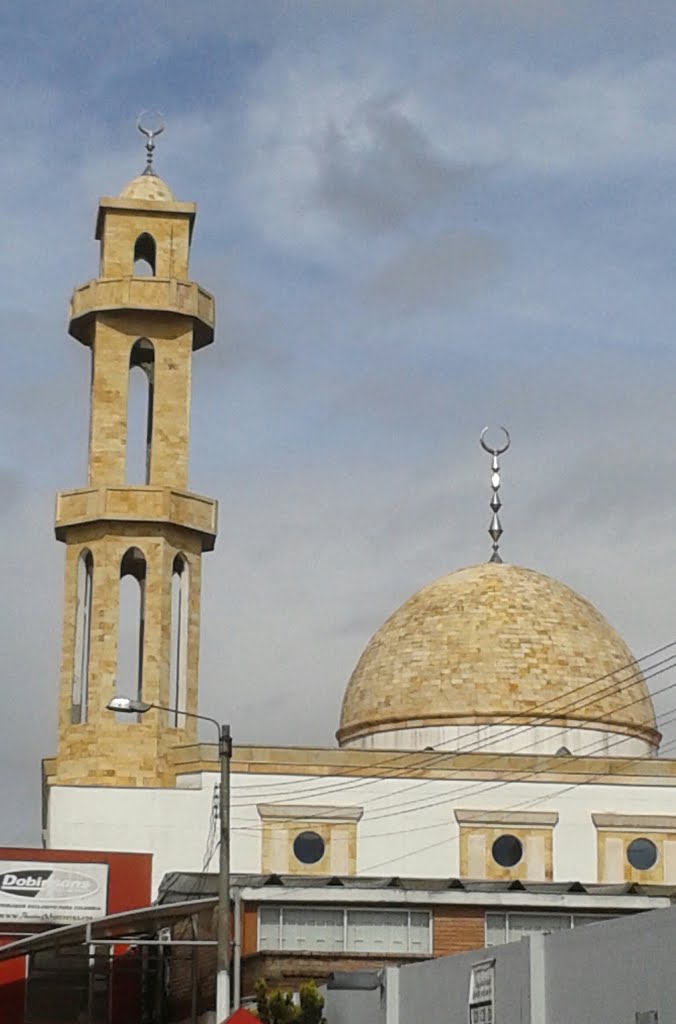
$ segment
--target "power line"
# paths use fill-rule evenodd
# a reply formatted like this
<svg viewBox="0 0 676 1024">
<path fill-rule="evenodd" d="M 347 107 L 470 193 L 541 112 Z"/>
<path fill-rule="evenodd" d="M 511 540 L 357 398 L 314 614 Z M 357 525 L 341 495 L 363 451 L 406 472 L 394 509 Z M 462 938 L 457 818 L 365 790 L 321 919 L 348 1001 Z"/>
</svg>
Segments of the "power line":
<svg viewBox="0 0 676 1024">
<path fill-rule="evenodd" d="M 620 743 L 626 742 L 628 737 L 625 735 L 619 735 L 616 741 L 600 740 L 594 740 L 579 749 L 582 751 L 589 751 L 584 757 L 593 756 L 595 751 L 601 751 L 610 747 L 616 746 Z M 426 779 L 388 794 L 384 794 L 380 797 L 375 797 L 374 800 L 383 799 L 390 799 L 394 796 L 401 794 L 409 794 L 412 790 L 439 780 L 434 780 Z M 490 766 L 496 760 L 506 755 L 496 754 L 491 755 L 490 759 L 477 766 L 473 766 L 472 771 L 477 771 Z M 665 667 L 646 676 L 647 679 L 651 679 L 675 668 L 676 664 L 673 659 L 668 659 L 672 662 Z M 409 806 L 413 803 L 420 807 L 427 806 L 420 803 L 418 799 L 413 801 L 408 801 L 398 804 L 396 812 L 391 812 L 398 814 L 401 809 Z M 617 710 L 621 710 L 651 698 L 649 694 L 628 702 Z M 676 686 L 676 682 L 662 689 L 655 692 L 658 695 L 668 691 Z M 531 746 L 531 741 L 521 747 L 509 753 L 516 753 Z M 555 762 L 559 759 L 559 754 L 541 756 L 551 759 L 553 758 Z M 596 724 L 605 724 L 603 719 L 591 720 Z M 583 756 L 580 752 L 569 757 L 579 758 Z M 544 771 L 543 769 L 538 769 L 528 774 L 533 774 Z M 559 734 L 563 735 L 568 729 L 562 729 Z"/>
<path fill-rule="evenodd" d="M 529 771 L 520 777 L 501 780 L 489 786 L 481 786 L 468 790 L 455 790 L 463 796 L 472 796 L 498 789 L 508 785 L 516 785 L 520 783 L 532 781 L 533 776 L 547 774 L 552 768 Z M 419 831 L 433 826 L 415 827 L 394 832 L 369 834 L 368 839 L 404 834 L 415 831 Z M 449 803 L 450 794 L 446 794 L 444 799 L 418 806 L 420 810 L 429 810 L 437 806 L 443 806 Z M 371 816 L 367 819 L 371 822 L 395 816 L 401 812 L 395 811 Z M 625 766 L 645 761 L 643 757 L 627 759 Z M 590 780 L 596 780 L 608 774 L 604 771 L 591 776 Z M 666 750 L 676 745 L 676 739 L 664 746 Z M 665 724 L 676 720 L 676 713 L 671 718 L 665 719 Z M 588 778 L 570 788 L 587 784 Z M 623 738 L 619 737 L 611 746 L 621 743 Z M 593 749 L 586 757 L 593 756 Z M 441 823 L 437 822 L 436 827 Z M 406 806 L 400 804 L 399 807 Z"/>
<path fill-rule="evenodd" d="M 598 691 L 594 695 L 584 702 L 580 700 L 559 706 L 549 717 L 541 718 L 523 725 L 514 726 L 504 732 L 503 736 L 512 736 L 524 731 L 529 731 L 537 725 L 545 723 L 553 718 L 558 718 L 567 711 L 574 710 L 580 711 L 586 706 L 593 704 L 610 690 L 620 692 L 640 679 L 647 680 L 660 673 L 651 671 L 659 666 L 667 665 L 662 671 L 672 667 L 676 664 L 676 654 L 673 654 L 649 667 L 647 675 L 643 675 L 642 671 L 638 670 L 618 685 L 612 683 Z M 387 776 L 374 775 L 367 778 L 361 778 L 352 783 L 320 786 L 314 789 L 305 789 L 302 794 L 303 797 L 328 795 L 332 792 L 343 792 L 371 784 L 375 778 L 382 778 Z M 645 661 L 675 646 L 676 640 L 669 644 L 665 645 L 622 667 L 595 680 L 582 684 L 569 692 L 568 696 L 589 686 L 605 680 L 638 664 L 639 661 Z M 264 799 L 267 795 L 267 789 L 279 786 L 286 786 L 286 792 L 272 797 L 273 800 L 286 795 L 295 795 L 295 788 L 307 784 L 307 777 L 277 784 L 273 783 L 259 787 L 250 787 L 259 799 Z M 416 751 L 409 750 L 385 761 L 370 766 L 370 772 L 376 772 L 381 768 L 411 757 Z M 412 770 L 417 771 L 437 762 L 442 756 L 446 756 L 447 752 L 442 752 L 437 750 L 416 763 Z M 457 754 L 469 749 L 475 751 L 480 750 L 483 744 L 478 745 L 470 742 L 455 748 L 452 753 Z M 488 761 L 474 767 L 474 770 L 479 770 L 504 755 L 500 752 L 492 753 Z M 350 770 L 345 772 L 337 772 L 326 778 L 329 783 L 333 783 L 336 777 L 354 776 Z M 584 720 L 587 726 L 591 723 L 608 725 L 604 715 L 604 718 L 588 719 Z M 247 799 L 233 801 L 233 806 L 249 806 L 251 802 Z M 561 699 L 557 696 L 535 706 L 534 710 Z M 509 752 L 514 753 L 534 745 L 531 739 L 527 744 Z M 562 735 L 572 727 L 566 726 L 553 736 Z M 487 742 L 490 745 L 497 740 L 489 737 Z M 625 705 L 619 709 L 613 709 L 615 713 L 628 705 Z M 431 780 L 423 780 L 424 785 Z M 407 786 L 406 791 L 411 789 Z M 443 742 L 454 742 L 451 740 Z"/>
<path fill-rule="evenodd" d="M 415 804 L 417 810 L 427 810 L 448 804 L 457 793 L 465 797 L 500 789 L 505 786 L 517 784 L 548 773 L 559 760 L 560 755 L 548 755 L 550 766 L 537 768 L 524 772 L 519 769 L 513 770 L 510 775 L 521 772 L 517 778 L 510 777 L 487 786 L 481 785 L 468 790 L 464 787 L 449 791 L 440 799 L 435 798 L 431 803 L 423 803 L 417 800 L 399 803 L 395 810 L 376 815 L 369 815 L 368 821 L 382 820 L 386 818 L 399 816 L 403 808 Z M 571 755 L 566 761 L 586 759 L 600 748 L 607 749 L 626 741 L 626 736 L 619 736 L 610 744 L 606 740 L 594 741 L 581 749 L 589 751 L 584 755 Z M 399 830 L 393 833 L 379 833 L 367 838 L 389 835 L 399 835 L 433 826 L 422 826 L 418 828 Z M 253 823 L 247 826 L 239 826 L 240 831 L 259 832 L 261 827 Z M 655 692 L 659 695 L 676 688 L 676 681 Z M 645 756 L 630 758 L 624 766 L 646 761 Z M 410 792 L 412 787 L 405 788 L 407 789 L 384 795 L 389 799 L 401 792 Z M 674 666 L 670 666 L 652 674 L 648 678 L 661 674 Z M 649 698 L 642 697 L 628 703 L 625 707 Z M 671 718 L 665 719 L 664 725 L 676 718 L 676 714 Z M 668 749 L 674 745 L 673 741 L 664 748 Z M 601 777 L 606 773 L 601 773 L 592 779 Z M 676 712 L 676 707 L 667 710 Z M 584 781 L 575 785 L 584 785 Z"/>
<path fill-rule="evenodd" d="M 214 786 L 213 792 L 208 831 L 203 861 L 202 872 L 206 872 L 214 855 L 220 844 L 218 833 L 219 796 L 220 786 L 220 782 Z"/>
<path fill-rule="evenodd" d="M 542 796 L 508 805 L 500 810 L 512 810 L 520 807 L 533 806 L 546 800 L 556 801 L 563 794 L 583 786 L 592 784 L 605 776 L 606 772 L 601 772 L 586 779 L 571 785 L 553 794 L 546 794 Z M 446 844 L 459 838 L 460 830 L 442 840 L 406 853 L 402 856 L 411 857 Z M 481 791 L 486 792 L 508 785 L 524 781 L 524 779 L 511 779 L 506 781 L 502 781 Z M 391 862 L 397 858 L 390 859 L 362 868 L 359 874 L 364 874 Z M 644 758 L 635 758 L 628 760 L 625 767 L 644 760 Z M 407 830 L 400 830 L 395 833 L 389 833 L 389 835 L 398 835 L 407 834 Z M 666 747 L 670 748 L 676 745 L 676 741 L 671 741 Z M 380 837 L 388 834 L 383 833 L 378 836 Z"/>
<path fill-rule="evenodd" d="M 525 725 L 515 725 L 512 717 L 492 724 L 493 728 L 502 725 L 507 725 L 511 727 L 494 737 L 490 737 L 478 746 L 472 740 L 455 748 L 453 753 L 459 753 L 468 749 L 478 750 L 485 744 L 491 745 L 525 729 L 529 729 L 536 725 L 540 725 L 558 716 L 570 706 L 565 704 L 557 708 L 556 712 L 540 720 L 531 721 Z M 641 657 L 595 679 L 583 683 L 569 691 L 565 696 L 568 697 L 590 686 L 595 685 L 630 669 L 637 668 L 630 677 L 622 682 L 622 686 L 627 685 L 639 678 L 643 674 L 637 666 L 641 663 L 676 646 L 675 640 L 656 649 Z M 251 786 L 250 788 L 260 795 L 265 791 L 280 788 L 287 788 L 302 785 L 307 779 L 297 779 L 278 783 L 267 783 L 262 787 Z M 370 766 L 372 772 L 409 758 L 411 754 L 417 751 L 408 750 Z M 561 700 L 561 695 L 556 695 L 532 707 L 534 711 Z M 424 767 L 426 763 L 431 763 L 439 758 L 441 751 L 435 750 L 430 757 L 423 760 L 416 768 Z M 592 703 L 604 693 L 613 688 L 615 684 L 611 683 L 593 696 L 588 703 Z M 349 777 L 353 771 L 347 770 L 343 772 L 337 771 L 331 777 L 342 776 Z M 453 738 L 439 743 L 437 748 L 454 742 Z M 660 664 L 669 659 L 664 659 Z M 245 789 L 250 787 L 241 787 Z"/>
<path fill-rule="evenodd" d="M 564 793 L 602 778 L 604 772 L 592 778 L 568 787 L 554 795 L 548 794 L 530 801 L 522 801 L 504 808 L 502 810 L 512 810 L 519 807 L 533 806 L 546 800 L 556 799 Z M 438 842 L 433 843 L 404 854 L 405 857 L 415 856 L 456 840 L 461 836 L 458 829 L 454 834 Z M 397 859 L 393 857 L 361 869 L 360 876 L 365 874 L 392 862 Z M 676 741 L 672 741 L 666 746 L 671 747 L 675 745 Z M 399 832 L 388 834 L 392 835 L 403 834 Z"/>
<path fill-rule="evenodd" d="M 613 742 L 608 743 L 605 739 L 592 741 L 580 749 L 588 751 L 585 755 L 580 754 L 572 755 L 567 760 L 593 756 L 595 751 L 606 749 L 626 741 L 627 737 L 622 734 Z M 501 781 L 491 788 L 503 785 L 507 785 L 515 781 L 525 781 L 531 777 L 547 773 L 553 766 L 560 762 L 560 755 L 543 755 L 550 762 L 546 768 L 540 767 L 527 771 L 520 778 Z M 419 800 L 399 802 L 396 810 L 379 816 L 372 816 L 369 820 L 376 820 L 380 817 L 398 815 L 402 809 L 414 805 L 420 809 L 424 809 L 448 802 L 448 798 L 452 795 L 453 791 L 437 802 L 436 796 L 433 803 L 424 803 Z M 410 786 L 386 795 L 390 799 L 400 793 L 410 793 L 414 787 Z M 676 681 L 655 692 L 658 695 L 676 688 Z M 649 678 L 659 675 L 673 668 L 673 664 L 652 674 Z M 622 707 L 627 707 L 647 699 L 649 697 L 641 697 Z M 632 761 L 642 761 L 646 758 L 642 756 L 632 759 Z M 524 771 L 521 769 L 514 769 L 516 773 Z"/>
<path fill-rule="evenodd" d="M 438 821 L 428 824 L 394 831 L 370 833 L 364 838 L 371 840 L 411 834 L 441 827 L 445 823 Z M 605 776 L 606 772 L 602 772 L 590 778 L 559 791 L 553 796 L 549 794 L 536 798 L 529 803 L 511 804 L 501 810 L 509 810 L 521 806 L 527 806 L 550 799 L 555 799 L 563 793 L 575 788 L 592 783 Z M 476 788 L 472 790 L 464 791 L 463 795 L 471 796 L 510 784 L 517 784 L 524 779 L 512 779 L 505 782 L 501 781 L 492 786 Z M 253 824 L 237 826 L 235 830 L 255 834 L 262 831 L 261 826 Z M 383 818 L 395 816 L 398 812 L 369 818 L 369 822 Z M 449 837 L 438 845 L 458 839 L 459 833 Z M 665 749 L 670 749 L 676 746 L 676 738 L 665 745 Z M 426 851 L 427 847 L 403 855 L 410 856 Z M 670 718 L 665 720 L 665 724 L 676 720 L 676 713 Z M 636 758 L 628 761 L 628 765 L 644 759 Z M 440 806 L 448 802 L 445 798 L 437 804 Z M 425 809 L 435 805 L 428 805 Z M 369 868 L 363 870 L 373 870 Z"/>
</svg>

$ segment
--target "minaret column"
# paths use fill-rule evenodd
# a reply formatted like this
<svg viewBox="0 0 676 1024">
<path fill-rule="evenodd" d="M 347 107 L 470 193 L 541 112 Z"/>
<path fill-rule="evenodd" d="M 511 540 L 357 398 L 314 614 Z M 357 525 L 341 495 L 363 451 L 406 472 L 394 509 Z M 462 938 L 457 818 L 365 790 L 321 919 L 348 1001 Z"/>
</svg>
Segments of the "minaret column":
<svg viewBox="0 0 676 1024">
<path fill-rule="evenodd" d="M 179 203 L 152 170 L 131 182 L 117 198 L 101 199 L 97 224 L 101 248 L 100 276 L 75 289 L 71 303 L 70 334 L 91 350 L 92 362 L 88 486 L 57 495 L 56 536 L 67 545 L 56 783 L 138 786 L 170 784 L 173 780 L 171 749 L 196 740 L 195 722 L 180 712 L 197 712 L 198 692 L 201 556 L 215 545 L 217 507 L 214 501 L 187 491 L 192 353 L 213 341 L 213 298 L 188 278 L 188 259 L 195 204 Z M 147 423 L 138 465 L 145 465 L 142 479 L 128 479 L 130 375 L 142 375 Z M 112 697 L 122 695 L 176 709 L 174 713 L 154 710 L 136 720 L 106 710 Z"/>
<path fill-rule="evenodd" d="M 164 323 L 155 315 L 132 314 L 122 321 L 117 317 L 101 317 L 96 325 L 92 357 L 92 397 L 89 454 L 89 482 L 93 487 L 126 482 L 129 392 L 130 371 L 137 366 L 146 372 L 152 405 L 152 436 L 149 445 L 151 455 L 144 483 L 163 484 L 183 488 L 187 487 L 193 331 L 178 319 L 168 317 Z"/>
</svg>

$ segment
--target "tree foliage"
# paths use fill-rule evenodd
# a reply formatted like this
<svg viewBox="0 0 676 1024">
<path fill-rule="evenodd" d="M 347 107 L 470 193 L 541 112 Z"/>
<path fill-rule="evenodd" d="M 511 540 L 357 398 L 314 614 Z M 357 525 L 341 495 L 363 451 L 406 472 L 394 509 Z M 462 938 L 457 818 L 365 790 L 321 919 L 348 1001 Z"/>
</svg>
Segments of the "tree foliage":
<svg viewBox="0 0 676 1024">
<path fill-rule="evenodd" d="M 263 1024 L 326 1024 L 326 1019 L 323 1015 L 324 1000 L 313 981 L 301 985 L 299 992 L 300 1001 L 298 1005 L 294 1002 L 292 992 L 269 988 L 262 978 L 256 985 L 255 991 L 256 999 L 256 1012 Z"/>
</svg>

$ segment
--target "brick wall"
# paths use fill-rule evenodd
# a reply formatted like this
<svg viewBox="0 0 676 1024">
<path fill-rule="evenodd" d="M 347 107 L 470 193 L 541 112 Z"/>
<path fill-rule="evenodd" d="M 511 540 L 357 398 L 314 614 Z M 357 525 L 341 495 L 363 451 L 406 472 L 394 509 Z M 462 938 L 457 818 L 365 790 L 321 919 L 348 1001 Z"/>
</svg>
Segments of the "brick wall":
<svg viewBox="0 0 676 1024">
<path fill-rule="evenodd" d="M 174 946 L 169 953 L 167 1000 L 168 1020 L 190 1020 L 194 1001 L 197 1016 L 213 1008 L 215 997 L 216 948 L 207 946 Z M 215 919 L 213 913 L 203 911 L 192 918 L 177 922 L 172 929 L 172 938 L 176 940 L 215 939 Z"/>
<path fill-rule="evenodd" d="M 257 953 L 242 959 L 242 997 L 252 995 L 257 981 L 262 977 L 272 988 L 297 989 L 301 983 L 313 980 L 319 985 L 323 984 L 333 971 L 378 970 L 384 966 L 416 962 L 429 958 L 418 955 L 388 955 L 323 953 L 306 953 L 302 954 L 281 951 Z"/>
<path fill-rule="evenodd" d="M 438 957 L 481 948 L 485 945 L 485 909 L 478 907 L 440 906 L 433 910 L 433 956 Z"/>
<path fill-rule="evenodd" d="M 242 957 L 256 952 L 258 947 L 258 909 L 256 905 L 242 905 L 242 923 L 241 946 Z"/>
</svg>

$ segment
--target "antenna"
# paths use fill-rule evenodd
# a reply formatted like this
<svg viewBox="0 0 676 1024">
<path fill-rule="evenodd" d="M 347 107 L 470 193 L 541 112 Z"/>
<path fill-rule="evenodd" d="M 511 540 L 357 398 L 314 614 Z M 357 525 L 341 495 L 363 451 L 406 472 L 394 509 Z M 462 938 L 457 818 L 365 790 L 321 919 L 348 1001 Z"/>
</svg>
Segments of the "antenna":
<svg viewBox="0 0 676 1024">
<path fill-rule="evenodd" d="M 165 122 L 162 114 L 158 112 L 143 111 L 137 118 L 137 127 L 140 133 L 146 137 L 146 167 L 142 173 L 145 175 L 156 175 L 153 165 L 153 158 L 155 146 L 155 138 L 165 130 Z M 156 126 L 148 129 L 143 123 L 143 119 L 150 119 L 150 122 Z"/>
<path fill-rule="evenodd" d="M 491 537 L 493 550 L 489 563 L 502 563 L 502 559 L 499 553 L 499 542 L 503 531 L 498 514 L 501 507 L 499 492 L 501 481 L 499 471 L 499 464 L 498 457 L 507 451 L 511 443 L 510 434 L 504 426 L 500 428 L 505 435 L 506 443 L 501 447 L 490 447 L 484 439 L 489 427 L 483 429 L 480 436 L 481 447 L 492 456 L 492 471 L 491 480 L 492 494 L 490 505 L 492 516 L 488 532 Z"/>
</svg>

